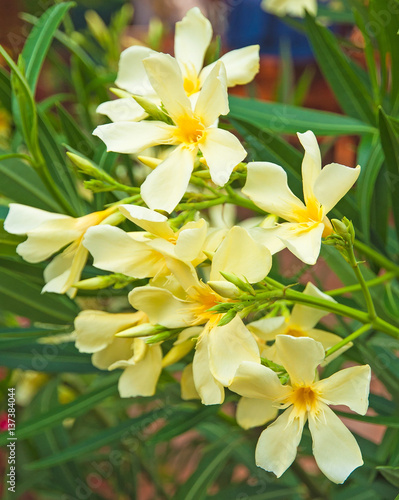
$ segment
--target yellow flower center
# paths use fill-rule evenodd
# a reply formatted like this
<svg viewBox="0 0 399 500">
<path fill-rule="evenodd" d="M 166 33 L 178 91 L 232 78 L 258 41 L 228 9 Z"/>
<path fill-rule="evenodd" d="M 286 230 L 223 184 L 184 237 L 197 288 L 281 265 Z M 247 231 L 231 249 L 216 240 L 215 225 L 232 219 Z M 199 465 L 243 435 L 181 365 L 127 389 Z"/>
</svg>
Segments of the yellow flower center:
<svg viewBox="0 0 399 500">
<path fill-rule="evenodd" d="M 320 394 L 312 385 L 309 386 L 301 386 L 293 387 L 293 390 L 289 397 L 287 402 L 291 403 L 295 409 L 296 417 L 308 412 L 314 414 L 318 414 Z"/>
<path fill-rule="evenodd" d="M 183 86 L 184 84 L 184 89 L 187 95 L 190 96 L 200 90 L 200 81 L 197 75 L 195 68 L 193 66 L 187 67 L 189 66 L 185 65 L 185 70 L 184 81 Z"/>
<path fill-rule="evenodd" d="M 227 301 L 213 291 L 208 285 L 201 283 L 201 285 L 194 287 L 192 291 L 189 292 L 188 300 L 193 303 L 191 310 L 193 315 L 197 318 L 193 324 L 198 325 L 210 322 L 214 327 L 220 321 L 221 315 L 208 310 L 220 302 Z"/>
<path fill-rule="evenodd" d="M 180 142 L 189 146 L 196 145 L 202 138 L 204 134 L 205 128 L 200 119 L 194 116 L 193 117 L 185 115 L 181 117 L 176 124 L 177 126 L 175 134 L 176 139 Z"/>
<path fill-rule="evenodd" d="M 295 337 L 307 337 L 307 335 L 298 327 L 294 327 L 292 328 L 288 328 L 285 334 L 288 335 Z"/>
<path fill-rule="evenodd" d="M 314 224 L 323 223 L 325 227 L 322 236 L 324 238 L 330 235 L 333 231 L 331 224 L 329 220 L 324 214 L 323 208 L 320 204 L 316 198 L 313 197 L 307 200 L 306 208 L 294 210 L 293 217 L 300 223 L 303 228 L 303 233 L 312 229 Z M 297 228 L 296 231 L 301 232 Z"/>
</svg>

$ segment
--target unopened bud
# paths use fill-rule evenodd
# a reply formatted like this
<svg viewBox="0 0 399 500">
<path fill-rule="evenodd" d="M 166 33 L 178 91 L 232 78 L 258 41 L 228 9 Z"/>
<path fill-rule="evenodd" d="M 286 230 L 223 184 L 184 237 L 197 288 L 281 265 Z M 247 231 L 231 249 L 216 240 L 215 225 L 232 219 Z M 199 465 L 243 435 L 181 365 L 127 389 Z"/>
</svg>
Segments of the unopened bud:
<svg viewBox="0 0 399 500">
<path fill-rule="evenodd" d="M 237 314 L 236 310 L 235 309 L 231 309 L 230 311 L 223 315 L 222 319 L 219 322 L 217 326 L 224 326 L 231 322 L 235 317 Z"/>
<path fill-rule="evenodd" d="M 235 299 L 239 297 L 240 293 L 236 286 L 232 283 L 227 281 L 208 281 L 207 284 L 217 293 L 223 297 L 228 298 Z"/>
<path fill-rule="evenodd" d="M 66 153 L 69 158 L 82 172 L 88 175 L 93 177 L 98 178 L 100 172 L 99 170 L 93 163 L 86 159 L 69 151 Z"/>
<path fill-rule="evenodd" d="M 235 275 L 234 274 L 220 271 L 220 274 L 229 282 L 233 284 L 239 289 L 248 293 L 252 295 L 256 294 L 255 293 L 253 288 L 249 283 L 242 280 Z"/>
<path fill-rule="evenodd" d="M 97 290 L 106 288 L 112 285 L 116 281 L 110 276 L 96 276 L 98 277 L 91 278 L 77 282 L 72 286 L 80 290 Z"/>
<path fill-rule="evenodd" d="M 140 105 L 149 116 L 155 120 L 164 122 L 168 124 L 172 124 L 173 123 L 169 116 L 150 100 L 144 97 L 136 95 L 132 95 L 133 99 Z"/>
<path fill-rule="evenodd" d="M 160 325 L 153 325 L 149 323 L 144 323 L 139 325 L 138 325 L 119 332 L 115 334 L 116 337 L 121 338 L 131 338 L 149 336 L 153 335 L 158 334 L 165 331 L 164 327 Z"/>
<path fill-rule="evenodd" d="M 145 156 L 138 156 L 138 160 L 142 162 L 145 165 L 152 169 L 155 169 L 163 160 L 156 158 Z"/>
</svg>

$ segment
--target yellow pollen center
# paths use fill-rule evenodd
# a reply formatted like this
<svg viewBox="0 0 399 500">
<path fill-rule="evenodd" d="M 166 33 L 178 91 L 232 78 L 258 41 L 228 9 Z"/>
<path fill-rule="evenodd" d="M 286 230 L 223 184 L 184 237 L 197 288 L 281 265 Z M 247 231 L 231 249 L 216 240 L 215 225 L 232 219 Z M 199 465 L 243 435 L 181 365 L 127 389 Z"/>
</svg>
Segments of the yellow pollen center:
<svg viewBox="0 0 399 500">
<path fill-rule="evenodd" d="M 192 78 L 191 76 L 189 77 L 184 78 L 184 89 L 187 95 L 190 96 L 200 90 L 200 82 L 198 78 L 196 77 Z"/>
<path fill-rule="evenodd" d="M 289 402 L 293 404 L 297 413 L 305 413 L 303 412 L 317 413 L 318 409 L 319 402 L 319 398 L 320 394 L 311 386 L 301 386 L 292 389 L 294 390 L 289 397 Z"/>
<path fill-rule="evenodd" d="M 187 145 L 192 145 L 198 143 L 202 139 L 204 132 L 205 128 L 198 118 L 194 117 L 187 116 L 183 116 L 176 122 L 177 127 L 175 135 L 179 142 L 183 143 Z"/>
<path fill-rule="evenodd" d="M 191 310 L 193 314 L 196 318 L 195 323 L 197 325 L 203 324 L 209 321 L 216 326 L 220 319 L 221 315 L 208 310 L 225 299 L 223 299 L 217 294 L 207 285 L 202 283 L 201 286 L 195 287 L 193 291 L 189 295 L 189 299 L 193 304 Z"/>
<path fill-rule="evenodd" d="M 287 335 L 289 335 L 295 337 L 307 337 L 307 335 L 299 328 L 290 328 L 284 333 Z"/>
</svg>

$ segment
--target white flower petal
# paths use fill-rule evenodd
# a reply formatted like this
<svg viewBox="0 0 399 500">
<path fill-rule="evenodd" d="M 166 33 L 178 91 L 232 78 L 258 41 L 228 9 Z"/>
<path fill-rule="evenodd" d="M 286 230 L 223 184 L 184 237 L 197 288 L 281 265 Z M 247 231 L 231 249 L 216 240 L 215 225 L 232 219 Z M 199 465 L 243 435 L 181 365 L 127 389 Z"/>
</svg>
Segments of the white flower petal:
<svg viewBox="0 0 399 500">
<path fill-rule="evenodd" d="M 109 271 L 125 274 L 132 277 L 140 279 L 154 276 L 164 269 L 165 263 L 162 255 L 152 249 L 144 243 L 136 241 L 121 229 L 113 226 L 104 225 L 90 228 L 86 233 L 84 239 L 84 245 L 90 252 L 94 259 L 94 266 Z"/>
<path fill-rule="evenodd" d="M 321 391 L 323 399 L 327 404 L 338 405 L 345 405 L 357 413 L 363 415 L 366 413 L 368 406 L 368 401 L 371 373 L 370 367 L 367 365 L 362 366 L 357 366 L 341 370 L 328 378 L 322 380 L 317 383 L 317 389 Z"/>
<path fill-rule="evenodd" d="M 207 229 L 208 225 L 204 219 L 200 219 L 199 221 L 186 224 L 179 232 L 179 233 L 175 248 L 175 254 L 178 259 L 184 262 L 191 262 L 199 258 L 207 235 Z M 204 255 L 203 259 L 205 259 Z"/>
<path fill-rule="evenodd" d="M 237 369 L 243 361 L 260 363 L 259 348 L 254 338 L 238 316 L 236 316 L 230 323 L 224 326 L 213 328 L 209 333 L 208 346 L 210 370 L 215 378 L 225 386 L 229 386 L 232 382 Z"/>
<path fill-rule="evenodd" d="M 275 372 L 268 368 L 257 363 L 244 361 L 239 367 L 236 372 L 233 382 L 230 384 L 229 389 L 245 397 L 253 399 L 264 399 L 273 400 L 281 398 L 290 393 L 292 389 L 287 386 L 283 386 Z"/>
<path fill-rule="evenodd" d="M 207 18 L 205 18 L 198 7 L 194 7 L 188 11 L 185 17 L 180 21 L 176 23 L 175 34 L 175 56 L 180 65 L 185 68 L 188 74 L 195 72 L 195 77 L 199 74 L 203 64 L 205 54 L 212 38 L 212 28 L 211 24 Z M 183 74 L 185 73 L 183 68 Z"/>
<path fill-rule="evenodd" d="M 292 192 L 289 188 L 287 182 L 287 175 L 282 167 L 272 163 L 266 162 L 253 162 L 247 164 L 247 180 L 242 192 L 248 196 L 255 204 L 267 212 L 271 213 L 290 221 L 295 221 L 295 211 L 305 209 L 304 205 Z"/>
<path fill-rule="evenodd" d="M 106 144 L 107 150 L 121 153 L 132 154 L 138 153 L 143 150 L 160 144 L 170 144 L 173 136 L 174 127 L 163 122 L 153 121 L 143 121 L 139 122 L 121 121 L 120 122 L 107 124 L 98 126 L 93 132 L 93 135 L 97 136 Z"/>
<path fill-rule="evenodd" d="M 316 180 L 320 174 L 321 170 L 321 156 L 320 151 L 316 137 L 312 131 L 308 131 L 306 132 L 297 134 L 300 141 L 305 150 L 305 152 L 302 164 L 302 170 L 303 188 L 305 203 L 306 204 L 315 197 L 313 189 Z"/>
<path fill-rule="evenodd" d="M 224 65 L 219 62 L 215 66 L 205 81 L 197 99 L 194 112 L 196 116 L 200 117 L 202 123 L 206 128 L 212 126 L 219 117 L 221 115 L 227 115 L 229 111 L 226 77 L 226 71 Z"/>
<path fill-rule="evenodd" d="M 173 211 L 176 206 L 180 201 L 187 189 L 194 165 L 194 161 L 197 151 L 180 146 L 173 151 L 166 159 L 151 172 L 141 186 L 141 195 L 143 199 L 150 208 L 154 210 L 163 210 L 169 213 Z"/>
<path fill-rule="evenodd" d="M 290 419 L 292 410 L 290 407 L 283 414 L 279 416 L 275 422 L 268 426 L 266 430 L 262 432 L 258 441 L 255 454 L 256 464 L 267 471 L 272 472 L 279 478 L 293 462 L 297 453 L 297 448 L 301 439 L 303 427 L 299 418 Z"/>
<path fill-rule="evenodd" d="M 209 128 L 204 132 L 204 137 L 198 145 L 205 159 L 210 171 L 211 177 L 214 183 L 220 186 L 225 185 L 229 179 L 233 170 L 247 155 L 247 153 L 237 138 L 228 131 L 217 128 Z"/>
<path fill-rule="evenodd" d="M 167 240 L 174 237 L 175 233 L 168 224 L 168 218 L 157 212 L 150 210 L 147 208 L 134 205 L 123 205 L 123 204 L 118 207 L 122 214 L 137 225 L 146 231 L 154 235 L 158 236 Z"/>
<path fill-rule="evenodd" d="M 286 329 L 286 318 L 281 316 L 277 317 L 263 318 L 247 325 L 247 328 L 254 334 L 258 337 L 266 341 L 275 340 L 276 335 L 285 333 Z"/>
<path fill-rule="evenodd" d="M 262 0 L 262 8 L 267 11 L 279 16 L 291 15 L 297 17 L 305 17 L 305 12 L 307 11 L 311 14 L 315 16 L 317 13 L 317 0 Z"/>
<path fill-rule="evenodd" d="M 126 49 L 121 53 L 117 78 L 115 82 L 118 87 L 134 94 L 142 96 L 150 96 L 154 94 L 154 91 L 149 80 L 143 64 L 143 59 L 155 54 L 157 53 L 148 47 L 135 45 Z"/>
<path fill-rule="evenodd" d="M 323 346 L 319 343 L 308 337 L 295 337 L 287 335 L 278 335 L 276 338 L 276 352 L 280 359 L 285 361 L 283 365 L 290 377 L 292 384 L 299 385 L 309 385 L 314 382 L 317 368 L 325 358 L 325 352 Z"/>
<path fill-rule="evenodd" d="M 210 370 L 208 348 L 208 332 L 205 330 L 201 335 L 196 345 L 196 349 L 193 360 L 193 375 L 195 387 L 201 398 L 201 402 L 205 405 L 221 404 L 224 400 L 224 389 L 222 384 L 215 379 Z"/>
<path fill-rule="evenodd" d="M 183 400 L 200 399 L 200 397 L 195 387 L 193 375 L 193 367 L 192 362 L 183 369 L 180 382 L 181 386 L 181 397 Z"/>
<path fill-rule="evenodd" d="M 223 280 L 219 271 L 233 273 L 240 278 L 245 278 L 251 283 L 255 283 L 263 280 L 270 270 L 272 263 L 272 258 L 270 252 L 262 245 L 256 242 L 249 234 L 246 230 L 238 226 L 234 226 L 228 233 L 213 257 L 210 280 L 215 281 Z"/>
<path fill-rule="evenodd" d="M 110 118 L 113 122 L 126 121 L 138 121 L 142 120 L 148 116 L 141 106 L 131 97 L 127 97 L 125 98 L 117 99 L 110 101 L 105 102 L 99 105 L 96 110 L 97 113 L 104 115 Z"/>
<path fill-rule="evenodd" d="M 288 325 L 298 326 L 305 331 L 314 328 L 320 320 L 330 312 L 299 304 L 298 304 L 293 307 Z M 334 299 L 320 291 L 317 287 L 310 282 L 308 282 L 303 292 L 305 294 L 317 298 L 329 301 L 333 303 L 337 303 Z"/>
<path fill-rule="evenodd" d="M 132 290 L 129 294 L 129 301 L 135 309 L 145 312 L 148 316 L 151 323 L 163 325 L 168 328 L 173 328 L 186 327 L 193 323 L 196 318 L 191 312 L 192 304 L 189 303 L 176 297 L 168 290 L 147 285 L 143 287 L 138 287 Z"/>
<path fill-rule="evenodd" d="M 324 223 L 308 223 L 304 224 L 294 223 L 283 223 L 279 228 L 277 235 L 288 249 L 299 259 L 303 262 L 310 265 L 315 265 L 320 253 L 322 235 L 325 228 Z"/>
<path fill-rule="evenodd" d="M 148 348 L 147 353 L 144 359 L 136 364 L 125 369 L 119 380 L 118 387 L 121 398 L 141 396 L 150 396 L 154 395 L 156 391 L 156 387 L 162 368 L 162 351 L 160 345 L 155 345 Z"/>
<path fill-rule="evenodd" d="M 145 68 L 152 86 L 161 100 L 164 106 L 175 123 L 179 121 L 179 117 L 192 116 L 192 109 L 190 101 L 187 96 L 183 84 L 183 77 L 178 62 L 168 54 L 158 53 L 148 58 L 143 61 Z"/>
<path fill-rule="evenodd" d="M 92 356 L 91 360 L 93 365 L 98 368 L 102 370 L 112 370 L 119 367 L 118 365 L 122 360 L 126 360 L 132 357 L 133 352 L 132 350 L 133 344 L 132 339 L 115 338 L 110 344 L 103 349 L 95 352 Z"/>
<path fill-rule="evenodd" d="M 16 203 L 9 203 L 9 211 L 4 222 L 4 229 L 11 234 L 23 235 L 35 229 L 43 223 L 55 220 L 56 221 L 72 221 L 76 220 L 69 216 L 50 212 L 36 208 Z"/>
<path fill-rule="evenodd" d="M 349 190 L 357 180 L 360 174 L 360 166 L 353 168 L 334 163 L 332 163 L 323 168 L 314 185 L 314 192 L 315 196 L 322 206 L 324 207 L 325 213 L 328 213 L 340 200 Z"/>
<path fill-rule="evenodd" d="M 115 333 L 135 325 L 143 317 L 142 313 L 127 313 L 113 314 L 102 311 L 92 310 L 86 310 L 79 313 L 74 322 L 76 337 L 76 347 L 81 352 L 92 353 L 103 349 L 113 341 Z"/>
<path fill-rule="evenodd" d="M 271 401 L 265 400 L 253 399 L 242 397 L 239 401 L 237 406 L 236 419 L 238 424 L 245 429 L 261 426 L 277 417 L 278 411 Z"/>
<path fill-rule="evenodd" d="M 259 45 L 252 45 L 231 51 L 225 54 L 219 59 L 224 65 L 226 69 L 227 83 L 227 87 L 233 87 L 237 85 L 243 85 L 248 83 L 253 80 L 255 76 L 259 71 Z M 205 81 L 205 80 L 213 68 L 216 63 L 207 66 L 201 71 L 200 78 L 201 82 Z"/>
<path fill-rule="evenodd" d="M 326 475 L 329 480 L 339 484 L 343 483 L 352 471 L 363 464 L 361 452 L 355 438 L 338 417 L 325 404 L 320 412 L 315 419 L 311 413 L 309 416 L 309 428 L 312 436 L 314 457 L 321 471 Z"/>
</svg>

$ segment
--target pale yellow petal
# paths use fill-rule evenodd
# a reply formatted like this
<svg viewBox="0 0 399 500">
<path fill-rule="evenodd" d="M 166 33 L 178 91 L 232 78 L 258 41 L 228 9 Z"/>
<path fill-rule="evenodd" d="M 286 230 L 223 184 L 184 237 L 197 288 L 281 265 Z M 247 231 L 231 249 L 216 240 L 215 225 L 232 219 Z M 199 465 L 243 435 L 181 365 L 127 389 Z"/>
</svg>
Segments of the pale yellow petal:
<svg viewBox="0 0 399 500">
<path fill-rule="evenodd" d="M 314 223 L 310 222 L 305 224 L 293 223 L 282 223 L 277 234 L 278 237 L 291 252 L 299 259 L 303 262 L 309 265 L 313 265 L 317 262 L 320 252 L 322 235 L 325 228 L 324 223 Z"/>
<path fill-rule="evenodd" d="M 106 270 L 123 274 L 140 279 L 154 276 L 159 272 L 163 270 L 165 265 L 162 255 L 152 249 L 144 243 L 136 241 L 121 229 L 113 226 L 104 225 L 90 228 L 85 235 L 84 244 L 94 258 L 94 266 Z"/>
<path fill-rule="evenodd" d="M 226 69 L 227 83 L 227 87 L 233 87 L 237 85 L 243 85 L 248 83 L 253 80 L 255 76 L 259 71 L 260 64 L 259 51 L 259 45 L 252 45 L 231 51 L 225 54 L 219 59 L 224 65 Z M 200 80 L 203 82 L 209 74 L 216 63 L 213 63 L 205 67 L 200 74 Z"/>
<path fill-rule="evenodd" d="M 156 52 L 147 47 L 135 45 L 126 49 L 121 53 L 117 78 L 115 82 L 120 88 L 128 91 L 128 92 L 142 96 L 150 96 L 154 94 L 154 91 L 149 80 L 143 64 L 143 59 L 155 54 Z"/>
<path fill-rule="evenodd" d="M 125 121 L 118 121 L 118 122 L 98 126 L 93 132 L 93 135 L 97 136 L 105 143 L 107 150 L 120 153 L 131 154 L 138 153 L 148 148 L 162 144 L 173 144 L 173 140 L 175 127 L 159 121 L 143 121 L 139 122 Z"/>
<path fill-rule="evenodd" d="M 144 60 L 143 63 L 152 86 L 161 100 L 165 108 L 175 123 L 182 117 L 187 116 L 192 116 L 192 111 L 191 104 L 184 89 L 182 72 L 177 61 L 173 57 L 168 54 L 159 53 Z"/>
<path fill-rule="evenodd" d="M 242 192 L 248 196 L 255 204 L 267 212 L 271 213 L 290 221 L 297 221 L 295 211 L 305 209 L 304 205 L 292 192 L 289 188 L 287 182 L 287 175 L 282 167 L 272 163 L 266 162 L 253 162 L 247 164 L 247 180 Z"/>
<path fill-rule="evenodd" d="M 125 205 L 123 204 L 118 207 L 122 214 L 137 225 L 146 231 L 154 235 L 158 236 L 167 240 L 174 237 L 174 232 L 169 225 L 167 217 L 159 213 L 144 207 L 133 205 Z"/>
<path fill-rule="evenodd" d="M 281 316 L 265 318 L 249 323 L 247 327 L 250 331 L 258 337 L 266 341 L 274 340 L 277 335 L 285 333 L 286 329 L 287 329 L 286 318 Z"/>
<path fill-rule="evenodd" d="M 241 363 L 245 361 L 249 362 L 260 363 L 259 348 L 253 336 L 246 327 L 237 315 L 231 322 L 223 326 L 213 328 L 209 333 L 208 346 L 210 370 L 215 378 L 225 386 L 229 386 L 232 382 L 236 372 Z"/>
<path fill-rule="evenodd" d="M 227 88 L 226 71 L 223 63 L 219 62 L 218 61 L 204 82 L 195 105 L 195 115 L 201 119 L 201 123 L 206 127 L 212 126 L 221 115 L 227 115 L 229 111 Z"/>
<path fill-rule="evenodd" d="M 109 118 L 114 122 L 125 121 L 138 121 L 142 120 L 148 116 L 144 109 L 132 98 L 134 97 L 128 97 L 105 102 L 101 104 L 97 107 L 96 112 L 100 114 L 105 115 Z"/>
<path fill-rule="evenodd" d="M 321 156 L 320 151 L 316 137 L 312 131 L 308 131 L 306 132 L 297 134 L 300 141 L 305 151 L 304 158 L 302 164 L 302 170 L 303 188 L 305 203 L 306 204 L 314 198 L 314 185 L 316 180 L 320 174 L 321 170 Z"/>
<path fill-rule="evenodd" d="M 94 366 L 102 370 L 112 370 L 120 367 L 121 362 L 132 357 L 133 353 L 132 349 L 133 343 L 131 339 L 114 338 L 110 344 L 103 349 L 95 352 L 92 356 L 92 362 Z"/>
<path fill-rule="evenodd" d="M 143 287 L 138 287 L 132 290 L 129 294 L 129 301 L 135 309 L 145 312 L 148 316 L 152 324 L 159 324 L 169 328 L 187 327 L 194 322 L 196 318 L 191 311 L 191 304 L 174 296 L 171 292 L 165 289 L 158 288 L 147 285 Z"/>
<path fill-rule="evenodd" d="M 127 313 L 113 314 L 101 311 L 93 310 L 86 310 L 79 313 L 74 322 L 75 330 L 77 337 L 76 342 L 76 346 L 80 352 L 92 353 L 102 349 L 111 343 L 114 338 L 115 333 L 135 325 L 142 317 L 142 313 Z"/>
<path fill-rule="evenodd" d="M 242 397 L 239 401 L 237 407 L 236 418 L 237 422 L 242 428 L 247 429 L 263 425 L 277 417 L 278 411 L 271 401 L 265 400 L 253 399 Z"/>
<path fill-rule="evenodd" d="M 181 386 L 181 398 L 184 400 L 201 399 L 195 387 L 193 375 L 193 366 L 191 363 L 183 369 L 180 382 Z"/>
<path fill-rule="evenodd" d="M 339 405 L 346 405 L 353 411 L 364 416 L 367 410 L 371 375 L 371 371 L 368 365 L 363 366 L 356 366 L 338 371 L 328 378 L 322 380 L 317 383 L 317 389 L 321 391 L 322 397 L 326 404 Z"/>
<path fill-rule="evenodd" d="M 317 0 L 262 0 L 262 8 L 267 11 L 279 16 L 284 16 L 288 14 L 295 17 L 305 17 L 305 13 L 306 11 L 315 16 L 317 13 Z"/>
<path fill-rule="evenodd" d="M 29 206 L 16 203 L 10 203 L 8 213 L 4 222 L 4 229 L 11 234 L 23 235 L 35 229 L 42 224 L 51 221 L 68 221 L 70 222 L 76 220 L 69 216 L 50 212 Z"/>
<path fill-rule="evenodd" d="M 275 372 L 261 364 L 244 361 L 238 368 L 232 383 L 230 384 L 229 389 L 245 397 L 253 399 L 262 399 L 275 400 L 289 394 L 292 390 L 287 386 L 283 386 Z"/>
<path fill-rule="evenodd" d="M 193 360 L 193 376 L 196 389 L 201 398 L 201 402 L 205 405 L 221 404 L 224 400 L 224 389 L 222 384 L 215 379 L 210 370 L 208 348 L 208 336 L 206 331 L 200 337 L 196 345 L 196 351 Z"/>
<path fill-rule="evenodd" d="M 290 325 L 302 327 L 300 328 L 305 331 L 314 328 L 320 320 L 330 312 L 324 310 L 298 304 L 293 307 L 289 322 Z M 337 303 L 334 299 L 320 291 L 317 287 L 310 282 L 308 282 L 303 292 L 305 294 L 315 298 L 326 300 L 333 303 Z"/>
<path fill-rule="evenodd" d="M 338 164 L 332 163 L 324 167 L 315 182 L 314 189 L 315 196 L 327 213 L 341 200 L 354 184 L 360 175 L 360 167 L 352 168 Z"/>
<path fill-rule="evenodd" d="M 141 195 L 146 204 L 153 210 L 163 210 L 169 213 L 173 211 L 186 192 L 194 165 L 195 157 L 197 152 L 196 148 L 190 149 L 183 146 L 179 146 L 160 164 L 149 174 L 144 182 L 141 186 Z"/>
<path fill-rule="evenodd" d="M 344 482 L 352 471 L 363 464 L 361 452 L 355 438 L 342 422 L 332 411 L 328 406 L 323 405 L 320 413 L 315 418 L 311 413 L 309 416 L 309 428 L 312 436 L 314 457 L 320 469 L 327 477 L 327 478 L 335 483 L 340 484 Z"/>
<path fill-rule="evenodd" d="M 295 337 L 288 335 L 278 335 L 276 338 L 276 348 L 277 354 L 281 360 L 284 360 L 284 367 L 290 376 L 291 383 L 297 385 L 308 385 L 314 382 L 316 375 L 316 369 L 324 359 L 325 353 L 323 346 L 319 343 L 308 337 Z"/>
<path fill-rule="evenodd" d="M 262 245 L 254 241 L 246 230 L 238 226 L 234 226 L 228 233 L 213 257 L 210 280 L 214 281 L 218 281 L 222 280 L 222 276 L 219 271 L 233 273 L 240 278 L 245 278 L 251 283 L 258 282 L 265 278 L 269 272 L 272 264 L 272 258 L 270 252 Z"/>
<path fill-rule="evenodd" d="M 275 422 L 268 426 L 266 430 L 262 432 L 258 441 L 255 454 L 256 464 L 267 471 L 272 472 L 279 478 L 285 472 L 295 459 L 297 452 L 297 448 L 301 439 L 303 429 L 303 425 L 298 417 L 291 419 L 292 408 L 288 408 L 283 414 L 279 416 Z"/>
<path fill-rule="evenodd" d="M 118 387 L 120 396 L 123 398 L 141 396 L 151 396 L 155 394 L 158 380 L 162 370 L 162 351 L 160 345 L 154 345 L 149 348 L 144 359 L 136 364 L 125 369 L 119 380 Z"/>
<path fill-rule="evenodd" d="M 208 128 L 205 132 L 203 138 L 199 144 L 199 148 L 203 154 L 210 171 L 211 177 L 214 183 L 220 186 L 225 185 L 229 179 L 233 170 L 247 155 L 247 153 L 237 138 L 231 132 L 217 128 Z"/>
<path fill-rule="evenodd" d="M 202 67 L 205 55 L 212 38 L 212 26 L 208 19 L 203 15 L 198 7 L 191 8 L 182 20 L 176 23 L 175 34 L 175 56 L 177 60 L 182 67 L 184 73 L 192 73 L 197 77 Z"/>
<path fill-rule="evenodd" d="M 178 259 L 187 262 L 192 262 L 200 257 L 202 253 L 202 251 L 207 234 L 207 229 L 208 225 L 204 219 L 200 219 L 199 221 L 186 224 L 179 232 L 175 248 L 175 254 Z M 205 256 L 201 259 L 204 260 Z"/>
</svg>

